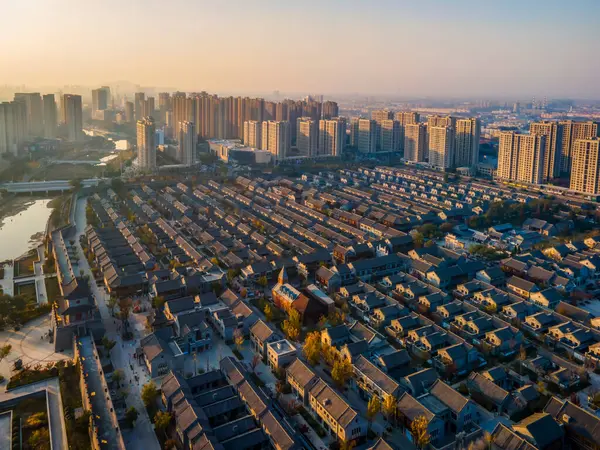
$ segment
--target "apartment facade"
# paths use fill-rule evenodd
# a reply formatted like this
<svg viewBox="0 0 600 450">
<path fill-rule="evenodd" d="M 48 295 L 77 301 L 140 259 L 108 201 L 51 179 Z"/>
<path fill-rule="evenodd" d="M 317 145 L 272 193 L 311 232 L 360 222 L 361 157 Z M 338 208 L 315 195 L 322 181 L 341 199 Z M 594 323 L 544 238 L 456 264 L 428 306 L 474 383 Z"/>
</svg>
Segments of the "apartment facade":
<svg viewBox="0 0 600 450">
<path fill-rule="evenodd" d="M 139 167 L 143 170 L 154 170 L 156 167 L 156 154 L 155 135 L 156 127 L 153 118 L 147 117 L 137 122 L 137 141 L 138 163 Z"/>
<path fill-rule="evenodd" d="M 539 184 L 543 182 L 543 172 L 546 143 L 546 136 L 540 135 L 528 135 L 511 132 L 500 133 L 498 160 L 497 178 L 518 181 L 535 184 Z"/>
<path fill-rule="evenodd" d="M 454 167 L 473 167 L 478 163 L 479 157 L 479 145 L 481 129 L 481 123 L 479 119 L 475 118 L 470 118 L 466 119 L 460 119 L 456 120 L 455 136 L 454 163 Z"/>
<path fill-rule="evenodd" d="M 425 124 L 421 123 L 415 123 L 413 124 L 408 124 L 404 126 L 404 159 L 408 161 L 417 162 L 424 162 L 426 154 L 427 132 Z"/>
<path fill-rule="evenodd" d="M 591 139 L 580 139 L 575 142 L 573 146 L 572 157 L 572 165 L 570 183 L 570 189 L 591 194 L 596 194 L 600 193 L 600 138 L 593 138 Z"/>
<path fill-rule="evenodd" d="M 454 143 L 455 130 L 450 126 L 433 126 L 429 131 L 429 162 L 430 166 L 441 169 L 447 169 L 453 167 L 454 159 Z"/>
<path fill-rule="evenodd" d="M 544 159 L 543 174 L 544 181 L 550 180 L 560 175 L 561 163 L 561 155 L 562 133 L 563 128 L 558 122 L 548 121 L 543 121 L 539 122 L 534 122 L 530 124 L 530 134 L 537 134 L 546 136 L 546 143 Z"/>
<path fill-rule="evenodd" d="M 340 118 L 331 118 L 333 119 L 321 120 L 319 122 L 319 137 L 318 154 L 326 156 L 341 156 L 345 148 L 346 134 L 346 124 L 344 119 Z"/>
<path fill-rule="evenodd" d="M 318 148 L 318 134 L 319 130 L 317 121 L 312 119 L 309 117 L 301 117 L 297 119 L 296 147 L 302 156 L 316 156 L 318 153 L 317 146 Z"/>
</svg>

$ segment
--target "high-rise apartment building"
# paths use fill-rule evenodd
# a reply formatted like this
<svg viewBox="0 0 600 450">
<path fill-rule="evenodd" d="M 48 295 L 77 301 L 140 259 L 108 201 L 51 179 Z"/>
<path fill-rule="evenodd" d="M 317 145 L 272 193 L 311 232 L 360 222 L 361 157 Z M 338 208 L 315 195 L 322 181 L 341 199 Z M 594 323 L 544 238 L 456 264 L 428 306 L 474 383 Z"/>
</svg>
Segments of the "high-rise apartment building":
<svg viewBox="0 0 600 450">
<path fill-rule="evenodd" d="M 444 116 L 432 115 L 427 117 L 428 130 L 434 127 L 446 126 L 449 127 L 454 127 L 456 122 L 456 118 L 452 116 Z"/>
<path fill-rule="evenodd" d="M 388 110 L 375 110 L 371 112 L 371 119 L 379 123 L 384 120 L 388 120 L 393 118 L 393 112 Z"/>
<path fill-rule="evenodd" d="M 262 148 L 261 132 L 262 130 L 262 122 L 252 121 L 245 121 L 244 124 L 243 140 L 244 144 L 250 147 L 260 149 Z"/>
<path fill-rule="evenodd" d="M 97 111 L 102 111 L 108 109 L 110 104 L 110 87 L 106 86 L 96 89 L 92 90 L 92 115 Z"/>
<path fill-rule="evenodd" d="M 552 179 L 560 175 L 560 171 L 562 136 L 563 127 L 558 124 L 560 123 L 553 121 L 543 121 L 539 122 L 534 122 L 530 124 L 530 134 L 537 134 L 546 136 L 546 146 L 544 158 L 543 177 L 544 182 Z"/>
<path fill-rule="evenodd" d="M 346 124 L 344 118 L 334 118 L 325 120 L 325 119 L 319 121 L 319 137 L 318 154 L 324 156 L 341 156 L 343 153 L 345 145 L 346 133 Z"/>
<path fill-rule="evenodd" d="M 25 103 L 20 101 L 0 103 L 0 154 L 6 153 L 10 153 L 16 156 L 18 154 L 19 148 L 22 145 L 26 138 L 27 116 Z"/>
<path fill-rule="evenodd" d="M 596 137 L 588 139 L 578 139 L 573 143 L 572 152 L 572 167 L 570 181 L 570 189 L 595 195 L 600 193 L 600 139 Z"/>
<path fill-rule="evenodd" d="M 285 158 L 288 156 L 291 144 L 291 124 L 287 121 L 264 121 L 262 124 L 261 139 L 262 137 L 262 150 L 268 150 L 273 156 L 274 160 L 280 160 Z"/>
<path fill-rule="evenodd" d="M 57 134 L 57 107 L 54 94 L 47 94 L 43 96 L 43 104 L 44 126 L 44 137 L 49 138 L 56 138 Z"/>
<path fill-rule="evenodd" d="M 15 101 L 19 101 L 25 103 L 26 117 L 26 135 L 30 137 L 42 137 L 44 132 L 43 119 L 43 112 L 42 99 L 40 93 L 15 93 L 14 97 Z"/>
<path fill-rule="evenodd" d="M 145 117 L 151 116 L 154 117 L 155 105 L 155 98 L 153 97 L 148 97 L 147 99 L 142 102 L 142 116 Z"/>
<path fill-rule="evenodd" d="M 353 117 L 350 121 L 350 136 L 349 145 L 354 148 L 358 148 L 359 125 L 360 117 Z"/>
<path fill-rule="evenodd" d="M 328 120 L 338 116 L 339 114 L 339 108 L 337 102 L 331 101 L 327 101 L 323 103 L 322 108 L 322 118 L 326 120 Z"/>
<path fill-rule="evenodd" d="M 69 141 L 79 141 L 83 139 L 83 126 L 82 103 L 82 98 L 80 95 L 68 94 L 63 95 L 64 114 L 67 133 L 67 137 Z"/>
<path fill-rule="evenodd" d="M 395 152 L 399 151 L 400 147 L 400 125 L 398 121 L 390 119 L 386 119 L 381 121 L 379 125 L 380 133 L 380 151 L 387 152 Z"/>
<path fill-rule="evenodd" d="M 188 111 L 192 104 L 193 100 L 187 98 L 186 94 L 182 92 L 175 92 L 172 97 L 173 121 L 173 136 L 179 136 L 180 123 L 187 121 L 191 121 L 191 111 L 189 114 Z M 206 137 L 210 137 L 208 133 L 205 134 L 201 133 L 201 135 Z"/>
<path fill-rule="evenodd" d="M 429 152 L 429 164 L 430 166 L 444 170 L 453 167 L 454 157 L 455 132 L 453 127 L 449 126 L 434 126 L 429 129 L 428 126 L 429 138 L 428 148 Z"/>
<path fill-rule="evenodd" d="M 159 93 L 158 102 L 158 109 L 163 112 L 165 112 L 169 110 L 171 110 L 171 97 L 169 93 L 167 92 L 161 92 L 163 93 Z"/>
<path fill-rule="evenodd" d="M 197 142 L 197 133 L 193 122 L 186 121 L 181 124 L 180 129 L 178 143 L 178 158 L 183 165 L 190 166 L 195 163 L 195 158 Z"/>
<path fill-rule="evenodd" d="M 399 123 L 399 127 L 400 136 L 399 134 L 400 150 L 404 152 L 405 132 L 406 126 L 410 124 L 415 124 L 419 123 L 420 117 L 419 112 L 406 111 L 401 112 L 397 112 L 393 118 Z"/>
<path fill-rule="evenodd" d="M 317 148 L 318 146 L 318 122 L 309 117 L 301 117 L 297 119 L 297 127 L 296 146 L 301 155 L 306 156 L 315 156 L 318 152 Z"/>
<path fill-rule="evenodd" d="M 127 101 L 126 103 L 125 101 L 125 119 L 127 123 L 133 123 L 135 118 L 134 113 L 134 106 L 133 102 L 131 102 Z"/>
<path fill-rule="evenodd" d="M 135 118 L 137 122 L 138 121 L 144 117 L 143 114 L 144 105 L 145 99 L 145 93 L 141 92 L 134 93 Z"/>
<path fill-rule="evenodd" d="M 407 161 L 418 162 L 424 162 L 425 158 L 427 139 L 426 125 L 418 122 L 413 124 L 406 124 L 404 127 L 404 157 Z"/>
<path fill-rule="evenodd" d="M 377 150 L 377 137 L 378 125 L 376 121 L 371 119 L 358 119 L 358 139 L 357 146 L 359 152 L 364 153 L 375 153 Z"/>
<path fill-rule="evenodd" d="M 477 165 L 479 158 L 479 151 L 481 127 L 481 123 L 479 119 L 475 118 L 469 118 L 467 119 L 457 119 L 455 123 L 454 165 L 454 167 L 473 167 Z"/>
<path fill-rule="evenodd" d="M 543 182 L 543 174 L 546 144 L 546 136 L 533 134 L 520 134 L 513 132 L 504 132 L 500 134 L 499 145 L 497 178 L 511 180 L 534 184 L 539 184 Z"/>
<path fill-rule="evenodd" d="M 571 156 L 573 144 L 579 139 L 589 139 L 598 136 L 598 122 L 589 121 L 583 122 L 568 120 L 559 122 L 559 124 L 562 128 L 561 161 L 561 171 L 565 173 L 570 173 L 571 171 L 572 157 Z"/>
<path fill-rule="evenodd" d="M 155 136 L 156 128 L 155 123 L 152 117 L 147 117 L 137 121 L 137 147 L 138 165 L 140 169 L 147 171 L 153 171 L 156 167 L 156 153 Z"/>
</svg>

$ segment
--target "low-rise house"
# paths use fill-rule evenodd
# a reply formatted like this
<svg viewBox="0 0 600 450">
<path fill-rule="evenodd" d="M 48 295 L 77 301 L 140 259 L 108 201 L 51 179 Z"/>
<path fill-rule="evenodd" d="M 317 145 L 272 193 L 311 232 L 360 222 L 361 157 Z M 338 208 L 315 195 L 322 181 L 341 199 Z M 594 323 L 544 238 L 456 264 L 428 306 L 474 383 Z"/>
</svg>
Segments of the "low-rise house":
<svg viewBox="0 0 600 450">
<path fill-rule="evenodd" d="M 520 331 L 510 326 L 508 326 L 485 333 L 484 345 L 490 350 L 492 354 L 505 356 L 505 357 L 513 354 L 517 352 L 523 343 L 523 337 Z"/>
<path fill-rule="evenodd" d="M 325 328 L 321 333 L 321 342 L 332 347 L 338 348 L 347 343 L 351 343 L 351 336 L 348 329 L 346 325 L 342 324 L 337 326 Z"/>
<path fill-rule="evenodd" d="M 478 403 L 490 411 L 500 413 L 512 411 L 514 408 L 512 398 L 508 392 L 501 388 L 484 376 L 478 373 L 471 373 L 467 381 L 467 387 L 473 399 Z"/>
<path fill-rule="evenodd" d="M 317 382 L 320 378 L 315 374 L 311 368 L 307 366 L 305 362 L 297 358 L 286 368 L 286 378 L 293 392 L 302 403 L 303 405 L 308 406 L 309 404 L 309 397 L 308 395 L 310 390 Z"/>
<path fill-rule="evenodd" d="M 400 392 L 400 388 L 399 384 L 367 359 L 361 355 L 356 360 L 353 365 L 355 378 L 352 381 L 352 385 L 359 393 L 363 399 L 367 400 L 375 395 L 379 397 L 382 402 L 387 396 L 397 397 Z"/>
<path fill-rule="evenodd" d="M 267 344 L 281 339 L 280 338 L 277 333 L 270 328 L 266 323 L 259 319 L 250 329 L 250 340 L 252 349 L 263 358 L 266 358 L 267 354 Z"/>
<path fill-rule="evenodd" d="M 341 287 L 341 280 L 340 275 L 328 268 L 324 266 L 320 266 L 317 270 L 315 274 L 315 280 L 317 284 L 325 289 L 327 293 L 331 294 L 338 291 Z"/>
<path fill-rule="evenodd" d="M 562 294 L 556 289 L 551 287 L 544 290 L 537 292 L 532 292 L 530 297 L 530 301 L 535 304 L 539 306 L 547 309 L 554 310 L 557 306 L 564 298 Z"/>
<path fill-rule="evenodd" d="M 381 307 L 386 306 L 386 300 L 382 295 L 378 295 L 374 292 L 370 292 L 368 293 L 364 293 L 353 296 L 350 303 L 357 311 L 357 312 L 362 318 L 364 320 L 371 315 L 374 310 Z"/>
<path fill-rule="evenodd" d="M 418 315 L 414 313 L 410 313 L 412 314 L 392 320 L 390 325 L 386 328 L 386 332 L 392 336 L 398 338 L 402 338 L 407 336 L 409 331 L 415 329 L 421 325 L 420 320 Z"/>
<path fill-rule="evenodd" d="M 427 368 L 406 376 L 399 380 L 401 386 L 409 392 L 413 396 L 418 397 L 427 391 L 430 387 L 439 377 L 435 369 Z"/>
<path fill-rule="evenodd" d="M 477 423 L 478 414 L 474 403 L 462 395 L 457 391 L 441 380 L 437 380 L 430 388 L 428 395 L 433 397 L 439 402 L 446 406 L 449 410 L 451 414 L 438 414 L 444 416 L 444 421 L 449 423 L 449 432 L 454 433 L 461 432 L 470 429 L 473 423 Z M 423 403 L 427 404 L 427 400 L 423 401 L 423 397 L 419 399 Z"/>
<path fill-rule="evenodd" d="M 589 412 L 567 400 L 563 400 L 553 397 L 544 408 L 544 412 L 550 414 L 558 423 L 562 425 L 565 433 L 566 441 L 574 448 L 582 448 L 596 450 L 600 449 L 600 419 Z"/>
<path fill-rule="evenodd" d="M 375 363 L 384 373 L 390 374 L 407 369 L 411 362 L 411 358 L 407 350 L 401 349 L 387 354 L 381 355 L 375 359 Z"/>
<path fill-rule="evenodd" d="M 535 283 L 528 281 L 516 276 L 513 276 L 507 280 L 506 284 L 508 289 L 518 295 L 522 297 L 527 299 L 535 292 L 539 291 Z"/>
<path fill-rule="evenodd" d="M 476 349 L 472 346 L 463 342 L 462 342 L 439 349 L 433 359 L 433 365 L 438 371 L 449 376 L 462 375 L 479 365 L 479 355 Z"/>
<path fill-rule="evenodd" d="M 447 298 L 448 297 L 438 292 L 431 294 L 419 297 L 418 302 L 424 312 L 435 312 L 439 307 L 443 305 Z"/>
<path fill-rule="evenodd" d="M 339 353 L 342 359 L 344 359 L 352 363 L 361 355 L 369 355 L 369 344 L 364 338 L 358 341 L 345 344 L 340 348 Z"/>
<path fill-rule="evenodd" d="M 267 362 L 271 369 L 275 371 L 286 367 L 292 363 L 297 357 L 297 348 L 287 340 L 283 339 L 284 340 L 275 341 L 267 343 Z"/>
<path fill-rule="evenodd" d="M 433 412 L 422 404 L 412 395 L 407 392 L 400 397 L 397 403 L 397 409 L 399 417 L 405 436 L 411 441 L 415 440 L 411 430 L 412 422 L 418 417 L 425 417 L 427 424 L 427 432 L 430 438 L 430 442 L 434 447 L 439 441 L 443 441 L 445 437 L 445 422 Z"/>
<path fill-rule="evenodd" d="M 538 333 L 542 333 L 546 331 L 550 327 L 556 324 L 558 322 L 552 313 L 546 312 L 540 312 L 526 317 L 525 321 L 525 325 L 533 331 Z"/>
<path fill-rule="evenodd" d="M 444 319 L 444 322 L 448 323 L 452 321 L 455 317 L 463 312 L 462 302 L 458 301 L 455 301 L 439 306 L 435 312 Z"/>
<path fill-rule="evenodd" d="M 506 279 L 504 271 L 498 266 L 495 266 L 478 271 L 475 277 L 477 281 L 478 280 L 483 282 L 494 286 L 499 287 L 503 285 Z"/>
<path fill-rule="evenodd" d="M 348 441 L 358 439 L 366 435 L 367 431 L 367 421 L 355 410 L 338 394 L 329 386 L 323 380 L 319 379 L 316 383 L 309 391 L 309 404 L 312 411 L 330 435 L 336 436 L 339 440 Z"/>
<path fill-rule="evenodd" d="M 513 320 L 524 321 L 530 310 L 529 306 L 523 301 L 519 302 L 513 303 L 512 304 L 503 306 L 500 314 L 509 320 Z"/>
<path fill-rule="evenodd" d="M 377 328 L 382 328 L 386 327 L 390 324 L 392 320 L 405 316 L 409 314 L 408 310 L 402 306 L 397 304 L 393 304 L 374 309 L 371 317 L 370 318 L 370 324 Z"/>
</svg>

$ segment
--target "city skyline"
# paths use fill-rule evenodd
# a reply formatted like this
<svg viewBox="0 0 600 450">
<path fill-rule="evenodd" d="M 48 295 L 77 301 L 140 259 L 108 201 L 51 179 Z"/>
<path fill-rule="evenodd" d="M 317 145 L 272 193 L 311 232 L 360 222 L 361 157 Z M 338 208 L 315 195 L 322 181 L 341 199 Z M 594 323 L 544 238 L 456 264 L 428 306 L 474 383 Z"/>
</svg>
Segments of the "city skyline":
<svg viewBox="0 0 600 450">
<path fill-rule="evenodd" d="M 594 23 L 600 4 L 586 0 L 578 0 L 578 8 L 565 9 L 559 1 L 533 1 L 523 5 L 513 0 L 493 5 L 467 0 L 450 4 L 434 0 L 427 6 L 405 2 L 381 1 L 374 7 L 365 3 L 333 1 L 318 5 L 312 1 L 294 4 L 265 1 L 258 4 L 236 1 L 214 4 L 181 0 L 170 3 L 168 8 L 158 1 L 143 2 L 133 0 L 125 4 L 110 0 L 102 3 L 78 4 L 60 0 L 50 5 L 40 0 L 25 0 L 5 5 L 6 17 L 13 17 L 0 32 L 0 36 L 6 44 L 0 50 L 0 65 L 12 68 L 0 77 L 0 84 L 47 86 L 113 84 L 117 80 L 127 80 L 141 86 L 168 86 L 187 91 L 205 90 L 215 92 L 318 92 L 326 95 L 359 94 L 384 94 L 404 97 L 427 96 L 456 97 L 464 96 L 529 97 L 533 95 L 555 97 L 600 98 L 600 86 L 596 81 L 600 62 L 585 55 L 593 54 L 595 40 L 599 35 Z M 340 42 L 335 53 L 316 52 L 315 48 L 330 39 Z M 151 44 L 138 42 L 141 28 L 150 31 Z M 292 32 L 294 25 L 300 25 L 304 33 Z M 27 27 L 35 27 L 36 33 L 22 33 Z M 255 48 L 261 53 L 247 52 L 241 48 Z M 223 18 L 227 19 L 227 33 L 223 33 Z M 44 46 L 40 45 L 39 36 L 44 36 Z"/>
</svg>

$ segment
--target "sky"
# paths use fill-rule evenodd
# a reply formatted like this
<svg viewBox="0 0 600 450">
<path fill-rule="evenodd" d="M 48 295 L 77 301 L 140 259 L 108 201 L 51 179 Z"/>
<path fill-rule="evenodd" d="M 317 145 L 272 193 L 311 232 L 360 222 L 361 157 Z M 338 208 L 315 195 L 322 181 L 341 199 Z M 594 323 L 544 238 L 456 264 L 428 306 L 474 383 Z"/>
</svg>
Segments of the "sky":
<svg viewBox="0 0 600 450">
<path fill-rule="evenodd" d="M 125 80 L 134 84 L 221 93 L 300 92 L 319 94 L 385 94 L 403 97 L 542 97 L 600 98 L 600 26 L 600 0 L 333 0 L 0 0 L 0 84 L 37 86 L 98 85 Z"/>
</svg>

